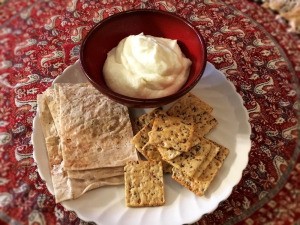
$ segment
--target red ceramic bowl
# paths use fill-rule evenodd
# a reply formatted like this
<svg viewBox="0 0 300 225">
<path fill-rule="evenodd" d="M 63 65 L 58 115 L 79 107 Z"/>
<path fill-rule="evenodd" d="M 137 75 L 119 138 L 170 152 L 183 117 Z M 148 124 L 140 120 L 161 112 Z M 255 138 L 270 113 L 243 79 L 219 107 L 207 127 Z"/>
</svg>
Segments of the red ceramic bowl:
<svg viewBox="0 0 300 225">
<path fill-rule="evenodd" d="M 156 10 L 147 10 L 141 9 L 122 12 L 109 17 L 103 20 L 91 29 L 83 41 L 80 52 L 80 59 L 82 68 L 89 81 L 102 93 L 115 101 L 130 107 L 147 108 L 161 106 L 176 100 L 191 90 L 197 83 L 203 74 L 206 64 L 206 46 L 200 33 L 186 20 L 172 13 Z M 103 76 L 102 69 L 108 53 L 112 48 L 116 47 L 121 40 L 127 36 L 140 34 L 142 32 L 147 35 L 172 39 L 177 39 L 180 47 L 185 56 L 189 58 L 192 62 L 189 76 L 187 81 L 180 90 L 175 93 L 165 97 L 152 99 L 133 98 L 119 94 L 111 90 L 106 84 Z"/>
</svg>

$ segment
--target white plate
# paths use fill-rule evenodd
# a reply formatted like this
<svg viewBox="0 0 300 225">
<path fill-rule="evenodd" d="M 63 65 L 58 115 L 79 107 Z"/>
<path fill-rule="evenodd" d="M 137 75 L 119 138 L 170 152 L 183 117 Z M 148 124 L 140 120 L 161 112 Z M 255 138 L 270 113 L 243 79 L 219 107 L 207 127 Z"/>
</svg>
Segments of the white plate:
<svg viewBox="0 0 300 225">
<path fill-rule="evenodd" d="M 160 225 L 182 224 L 196 222 L 202 215 L 213 211 L 218 205 L 222 201 L 229 197 L 233 188 L 241 179 L 242 173 L 248 162 L 248 156 L 251 146 L 250 135 L 251 131 L 248 119 L 248 114 L 242 103 L 242 98 L 237 94 L 233 85 L 228 81 L 224 75 L 220 72 L 211 64 L 208 62 L 204 74 L 200 81 L 191 92 L 196 95 L 211 105 L 214 109 L 213 114 L 218 122 L 218 126 L 209 134 L 209 138 L 229 148 L 230 152 L 224 164 L 204 196 L 198 197 L 188 190 L 175 182 L 170 176 L 165 176 L 165 183 L 166 203 L 163 207 L 129 208 L 125 206 L 124 193 L 124 186 L 100 188 L 89 192 L 77 199 L 62 202 L 62 205 L 68 210 L 75 211 L 80 218 L 86 221 L 93 221 L 99 224 L 127 224 Z M 48 159 L 41 127 L 39 123 L 38 115 L 36 116 L 33 123 L 33 128 L 32 141 L 34 149 L 33 155 L 38 167 L 38 171 L 42 179 L 45 180 L 47 187 L 52 194 L 53 188 L 48 165 Z M 61 76 L 57 77 L 53 82 L 62 83 L 66 82 L 75 83 L 87 81 L 81 69 L 79 61 L 73 65 L 68 67 Z"/>
</svg>

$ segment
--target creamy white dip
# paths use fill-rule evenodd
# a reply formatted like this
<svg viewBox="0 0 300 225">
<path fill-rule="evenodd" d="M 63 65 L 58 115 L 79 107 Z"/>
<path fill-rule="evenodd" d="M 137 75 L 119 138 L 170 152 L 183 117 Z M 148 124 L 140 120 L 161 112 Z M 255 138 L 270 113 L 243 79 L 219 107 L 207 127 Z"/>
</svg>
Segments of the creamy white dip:
<svg viewBox="0 0 300 225">
<path fill-rule="evenodd" d="M 106 83 L 112 90 L 120 94 L 132 97 L 141 98 L 154 98 L 163 97 L 174 93 L 182 87 L 188 78 L 191 62 L 188 58 L 185 57 L 177 43 L 177 40 L 174 40 L 141 34 L 137 35 L 131 35 L 121 40 L 117 47 L 113 48 L 108 54 L 103 68 L 103 72 Z"/>
</svg>

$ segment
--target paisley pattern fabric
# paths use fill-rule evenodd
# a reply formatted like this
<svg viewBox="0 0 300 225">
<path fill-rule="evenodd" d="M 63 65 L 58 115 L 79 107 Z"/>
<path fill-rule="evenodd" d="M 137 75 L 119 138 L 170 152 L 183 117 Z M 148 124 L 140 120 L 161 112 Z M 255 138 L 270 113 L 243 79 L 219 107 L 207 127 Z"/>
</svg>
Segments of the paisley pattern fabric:
<svg viewBox="0 0 300 225">
<path fill-rule="evenodd" d="M 252 146 L 249 156 L 249 164 L 243 173 L 243 177 L 228 199 L 221 203 L 215 211 L 202 217 L 196 224 L 295 224 L 300 216 L 300 168 L 298 138 L 298 107 L 297 96 L 300 73 L 300 36 L 286 32 L 287 28 L 286 24 L 276 21 L 273 13 L 249 1 L 229 0 L 149 0 L 114 1 L 110 0 L 93 1 L 83 0 L 52 1 L 48 0 L 5 0 L 0 7 L 0 220 L 0 224 L 88 224 L 78 218 L 75 213 L 66 211 L 60 204 L 55 204 L 54 199 L 37 173 L 37 168 L 32 158 L 32 147 L 31 143 L 32 121 L 36 113 L 36 95 L 50 86 L 54 78 L 60 75 L 67 66 L 72 64 L 77 60 L 81 41 L 94 24 L 105 18 L 118 12 L 136 8 L 151 8 L 173 12 L 187 19 L 203 33 L 207 45 L 208 60 L 232 82 L 241 96 L 248 111 L 252 132 L 251 138 Z"/>
</svg>

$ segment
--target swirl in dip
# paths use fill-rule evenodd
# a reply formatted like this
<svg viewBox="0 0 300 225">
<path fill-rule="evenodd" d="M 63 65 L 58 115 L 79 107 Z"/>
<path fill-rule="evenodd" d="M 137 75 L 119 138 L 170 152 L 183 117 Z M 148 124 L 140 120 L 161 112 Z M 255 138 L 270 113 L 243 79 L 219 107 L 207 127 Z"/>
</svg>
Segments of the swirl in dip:
<svg viewBox="0 0 300 225">
<path fill-rule="evenodd" d="M 185 57 L 177 43 L 177 40 L 174 40 L 146 35 L 142 33 L 138 35 L 131 35 L 121 40 L 117 47 L 113 48 L 108 54 L 103 69 L 104 78 L 108 87 L 117 93 L 131 97 L 140 98 L 157 98 L 167 96 L 176 92 L 182 87 L 188 78 L 191 62 L 188 58 Z"/>
</svg>

